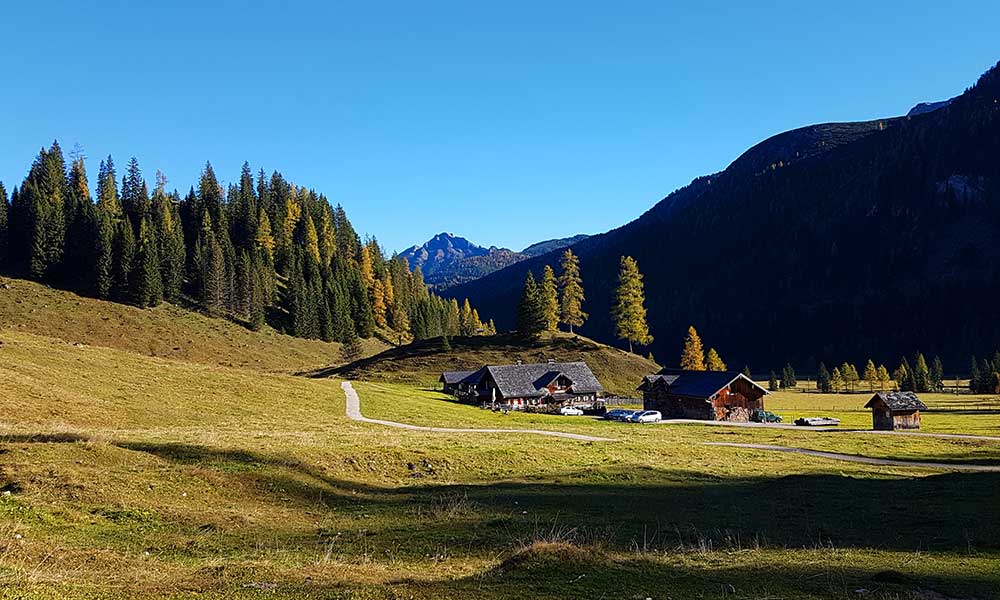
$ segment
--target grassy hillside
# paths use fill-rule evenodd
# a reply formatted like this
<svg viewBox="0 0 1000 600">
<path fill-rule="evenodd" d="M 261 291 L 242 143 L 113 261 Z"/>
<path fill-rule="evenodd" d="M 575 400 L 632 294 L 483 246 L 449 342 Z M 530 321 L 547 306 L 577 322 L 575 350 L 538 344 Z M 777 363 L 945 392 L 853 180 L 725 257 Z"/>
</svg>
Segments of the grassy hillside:
<svg viewBox="0 0 1000 600">
<path fill-rule="evenodd" d="M 0 598 L 365 598 L 702 598 L 852 598 L 864 587 L 868 598 L 992 598 L 1000 587 L 999 476 L 855 465 L 812 458 L 703 446 L 705 440 L 804 441 L 808 433 L 739 431 L 699 426 L 634 426 L 544 415 L 509 415 L 505 425 L 613 432 L 616 443 L 585 443 L 517 435 L 413 432 L 348 421 L 338 381 L 175 361 L 3 330 L 0 339 L 0 472 L 0 509 Z M 397 384 L 358 384 L 366 414 L 487 424 L 502 416 L 443 401 L 441 396 Z M 893 439 L 900 452 L 948 453 L 957 461 L 971 449 L 964 441 L 923 447 L 924 439 Z M 817 444 L 856 443 L 812 433 Z"/>
<path fill-rule="evenodd" d="M 519 360 L 528 363 L 553 359 L 559 361 L 585 361 L 609 393 L 635 397 L 635 390 L 644 375 L 655 372 L 659 367 L 643 357 L 603 345 L 578 335 L 557 333 L 543 335 L 538 340 L 527 341 L 512 335 L 486 337 L 450 338 L 451 350 L 444 350 L 442 339 L 425 340 L 389 350 L 343 367 L 324 369 L 310 374 L 316 376 L 336 376 L 351 379 L 370 380 L 412 384 L 427 387 L 435 387 L 442 371 L 476 369 L 486 364 L 511 364 Z"/>
<path fill-rule="evenodd" d="M 0 329 L 11 329 L 60 339 L 72 343 L 113 348 L 155 357 L 163 357 L 207 364 L 233 366 L 269 370 L 294 370 L 325 365 L 339 361 L 340 344 L 290 337 L 267 327 L 256 332 L 221 318 L 210 318 L 196 312 L 166 304 L 150 310 L 83 297 L 25 280 L 0 277 Z M 365 343 L 366 352 L 373 353 L 387 347 L 380 342 L 368 339 Z"/>
</svg>

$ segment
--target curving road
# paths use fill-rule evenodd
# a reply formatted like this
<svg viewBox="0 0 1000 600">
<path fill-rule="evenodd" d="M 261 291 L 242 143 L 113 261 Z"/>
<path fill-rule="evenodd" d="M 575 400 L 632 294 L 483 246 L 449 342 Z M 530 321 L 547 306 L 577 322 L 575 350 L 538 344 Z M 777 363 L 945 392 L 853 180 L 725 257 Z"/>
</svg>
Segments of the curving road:
<svg viewBox="0 0 1000 600">
<path fill-rule="evenodd" d="M 515 434 L 527 434 L 554 437 L 579 441 L 594 442 L 606 442 L 617 441 L 615 439 L 563 432 L 532 429 L 482 429 L 460 428 L 434 427 L 420 426 L 384 420 L 366 418 L 362 414 L 360 408 L 360 401 L 357 393 L 350 382 L 344 381 L 341 385 L 346 397 L 346 414 L 348 418 L 356 421 L 376 424 L 408 430 L 448 433 L 492 433 Z"/>
<path fill-rule="evenodd" d="M 964 463 L 950 463 L 911 461 L 869 457 L 813 450 L 801 448 L 760 444 L 744 443 L 712 442 L 705 442 L 703 445 L 741 448 L 791 453 L 856 463 L 875 465 L 927 468 L 949 470 L 993 472 L 1000 472 L 1000 466 L 962 464 Z"/>
</svg>

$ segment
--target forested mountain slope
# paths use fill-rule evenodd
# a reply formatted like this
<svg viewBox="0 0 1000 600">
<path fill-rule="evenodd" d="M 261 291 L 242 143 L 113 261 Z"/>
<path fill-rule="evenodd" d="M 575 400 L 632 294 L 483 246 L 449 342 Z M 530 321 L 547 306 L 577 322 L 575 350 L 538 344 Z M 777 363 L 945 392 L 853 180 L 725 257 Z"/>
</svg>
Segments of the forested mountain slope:
<svg viewBox="0 0 1000 600">
<path fill-rule="evenodd" d="M 654 353 L 664 363 L 675 361 L 686 326 L 693 323 L 733 366 L 747 364 L 758 371 L 790 361 L 808 370 L 818 361 L 860 360 L 869 356 L 886 362 L 918 350 L 943 356 L 947 371 L 965 369 L 970 354 L 986 352 L 1000 336 L 1000 320 L 996 319 L 1000 287 L 1000 76 L 996 67 L 948 105 L 919 115 L 861 123 L 818 125 L 777 135 L 748 150 L 723 172 L 697 179 L 666 197 L 638 219 L 618 229 L 581 241 L 572 247 L 580 257 L 590 319 L 580 332 L 603 342 L 616 338 L 609 312 L 621 255 L 635 256 L 644 275 Z M 559 265 L 557 251 L 515 265 L 447 293 L 470 300 L 502 329 L 513 326 L 515 308 L 526 271 L 540 272 L 544 264 Z"/>
</svg>

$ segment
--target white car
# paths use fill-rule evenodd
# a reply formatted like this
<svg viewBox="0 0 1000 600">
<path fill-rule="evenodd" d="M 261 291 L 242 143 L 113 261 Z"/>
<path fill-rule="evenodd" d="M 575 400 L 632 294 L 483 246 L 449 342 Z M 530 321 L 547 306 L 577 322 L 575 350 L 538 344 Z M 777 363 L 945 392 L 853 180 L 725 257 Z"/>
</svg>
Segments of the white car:
<svg viewBox="0 0 1000 600">
<path fill-rule="evenodd" d="M 658 411 L 644 410 L 636 413 L 629 418 L 629 422 L 642 423 L 655 423 L 662 420 L 662 414 Z"/>
<path fill-rule="evenodd" d="M 571 406 L 568 406 L 560 408 L 559 413 L 566 416 L 580 416 L 584 415 L 584 411 L 579 408 Z"/>
</svg>

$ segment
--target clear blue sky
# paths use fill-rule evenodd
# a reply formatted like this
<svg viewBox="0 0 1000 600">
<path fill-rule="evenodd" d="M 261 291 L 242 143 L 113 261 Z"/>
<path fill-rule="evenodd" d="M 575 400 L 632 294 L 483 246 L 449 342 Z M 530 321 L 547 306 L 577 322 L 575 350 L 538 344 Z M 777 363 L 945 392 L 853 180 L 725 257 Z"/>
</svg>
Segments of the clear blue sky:
<svg viewBox="0 0 1000 600">
<path fill-rule="evenodd" d="M 0 181 L 19 185 L 39 147 L 57 138 L 66 150 L 81 143 L 93 175 L 101 157 L 112 154 L 120 167 L 134 154 L 151 182 L 158 168 L 183 192 L 194 182 L 207 159 L 226 182 L 235 179 L 244 160 L 316 189 L 344 205 L 359 231 L 375 234 L 389 250 L 399 250 L 446 230 L 485 244 L 519 248 L 544 238 L 603 231 L 627 222 L 694 177 L 722 169 L 743 150 L 771 134 L 806 124 L 899 115 L 916 102 L 944 99 L 961 92 L 1000 57 L 998 2 L 770 2 L 766 3 L 706 2 L 320 2 L 200 2 L 47 2 L 44 10 L 14 1 L 0 9 Z"/>
</svg>

